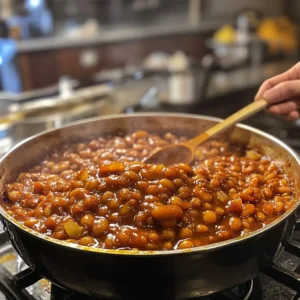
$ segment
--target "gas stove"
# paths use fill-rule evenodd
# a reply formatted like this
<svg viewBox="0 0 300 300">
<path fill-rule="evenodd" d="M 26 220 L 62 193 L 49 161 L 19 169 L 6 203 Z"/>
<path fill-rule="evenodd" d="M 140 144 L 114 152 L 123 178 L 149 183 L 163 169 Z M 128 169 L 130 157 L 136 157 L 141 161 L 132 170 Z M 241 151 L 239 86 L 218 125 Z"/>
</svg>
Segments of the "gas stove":
<svg viewBox="0 0 300 300">
<path fill-rule="evenodd" d="M 191 295 L 189 299 L 196 300 L 215 300 L 219 299 L 230 300 L 300 300 L 300 223 L 298 223 L 291 242 L 286 245 L 285 249 L 276 261 L 269 267 L 250 281 L 217 294 L 204 297 L 199 297 L 196 292 Z M 96 299 L 69 291 L 53 285 L 30 269 L 15 251 L 9 242 L 5 233 L 0 233 L 0 300 L 84 300 L 89 300 Z M 161 299 L 159 290 L 157 292 L 157 299 Z M 141 295 L 140 299 L 145 299 L 146 295 Z M 176 297 L 169 300 L 177 300 Z"/>
</svg>

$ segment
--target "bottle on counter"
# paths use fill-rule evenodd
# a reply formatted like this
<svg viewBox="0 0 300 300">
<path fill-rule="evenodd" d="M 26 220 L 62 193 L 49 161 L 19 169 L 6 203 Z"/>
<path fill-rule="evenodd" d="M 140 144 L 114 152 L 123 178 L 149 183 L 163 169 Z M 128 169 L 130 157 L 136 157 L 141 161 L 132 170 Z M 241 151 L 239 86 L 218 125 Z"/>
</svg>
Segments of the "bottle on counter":
<svg viewBox="0 0 300 300">
<path fill-rule="evenodd" d="M 169 62 L 169 67 L 170 75 L 168 84 L 169 90 L 169 95 L 168 100 L 170 104 L 191 104 L 195 99 L 195 79 L 190 69 L 190 64 L 188 59 L 186 55 L 182 52 L 177 51 L 170 59 Z"/>
</svg>

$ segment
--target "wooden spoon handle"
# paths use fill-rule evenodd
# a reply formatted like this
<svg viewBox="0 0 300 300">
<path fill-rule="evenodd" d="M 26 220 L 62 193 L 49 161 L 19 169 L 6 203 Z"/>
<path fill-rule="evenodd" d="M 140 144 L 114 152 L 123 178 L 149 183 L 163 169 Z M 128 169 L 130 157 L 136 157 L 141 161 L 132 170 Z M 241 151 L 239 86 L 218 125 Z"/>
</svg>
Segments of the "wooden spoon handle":
<svg viewBox="0 0 300 300">
<path fill-rule="evenodd" d="M 196 137 L 187 142 L 190 145 L 197 146 L 211 137 L 225 130 L 239 122 L 266 108 L 268 106 L 268 102 L 266 100 L 262 99 L 253 102 L 235 113 L 230 116 L 223 121 L 208 129 L 208 130 Z"/>
</svg>

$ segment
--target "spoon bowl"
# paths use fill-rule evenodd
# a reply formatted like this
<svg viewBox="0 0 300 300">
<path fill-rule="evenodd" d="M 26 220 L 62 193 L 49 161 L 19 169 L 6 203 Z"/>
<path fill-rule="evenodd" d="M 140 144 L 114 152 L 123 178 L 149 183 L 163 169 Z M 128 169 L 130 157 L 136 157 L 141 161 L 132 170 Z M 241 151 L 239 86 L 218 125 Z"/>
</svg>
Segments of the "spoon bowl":
<svg viewBox="0 0 300 300">
<path fill-rule="evenodd" d="M 169 146 L 164 147 L 155 152 L 143 161 L 146 163 L 151 164 L 163 164 L 167 166 L 180 163 L 190 164 L 194 159 L 195 151 L 198 146 L 210 138 L 218 134 L 231 127 L 237 123 L 266 108 L 268 104 L 267 100 L 262 99 L 254 102 L 248 105 L 232 115 L 227 118 L 223 121 L 212 127 L 203 133 L 191 139 L 186 142 Z"/>
<path fill-rule="evenodd" d="M 148 158 L 145 159 L 145 162 L 149 164 L 163 164 L 167 166 L 182 163 L 188 164 L 192 162 L 194 158 L 194 153 L 195 149 L 186 144 L 182 143 L 165 147 L 157 151 L 152 155 Z"/>
</svg>

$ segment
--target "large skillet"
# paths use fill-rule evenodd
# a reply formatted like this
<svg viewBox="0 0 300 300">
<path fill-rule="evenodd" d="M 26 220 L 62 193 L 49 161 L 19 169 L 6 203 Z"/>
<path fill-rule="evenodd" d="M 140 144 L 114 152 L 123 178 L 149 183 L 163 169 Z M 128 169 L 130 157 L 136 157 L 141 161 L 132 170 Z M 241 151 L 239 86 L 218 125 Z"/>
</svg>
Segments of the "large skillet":
<svg viewBox="0 0 300 300">
<path fill-rule="evenodd" d="M 139 299 L 158 299 L 158 292 L 165 299 L 183 299 L 211 294 L 234 286 L 250 279 L 273 261 L 283 250 L 284 241 L 290 238 L 296 221 L 299 204 L 300 185 L 298 185 L 300 174 L 300 162 L 295 153 L 279 140 L 258 130 L 240 124 L 228 137 L 242 140 L 260 148 L 264 153 L 281 164 L 285 172 L 289 174 L 294 186 L 294 194 L 297 200 L 294 206 L 279 219 L 265 227 L 245 237 L 231 240 L 189 250 L 138 252 L 115 250 L 106 250 L 83 247 L 49 238 L 22 226 L 11 217 L 0 207 L 1 219 L 13 245 L 25 262 L 34 270 L 57 285 L 85 294 L 112 299 L 126 295 L 130 299 L 134 298 L 133 293 L 137 293 Z M 97 118 L 40 134 L 21 143 L 6 155 L 0 162 L 0 191 L 3 192 L 5 184 L 15 179 L 18 173 L 37 163 L 50 151 L 62 143 L 72 139 L 79 139 L 120 131 L 133 131 L 143 129 L 153 131 L 171 130 L 186 134 L 197 134 L 220 120 L 214 118 L 184 114 L 138 114 L 136 115 L 120 115 Z"/>
</svg>

